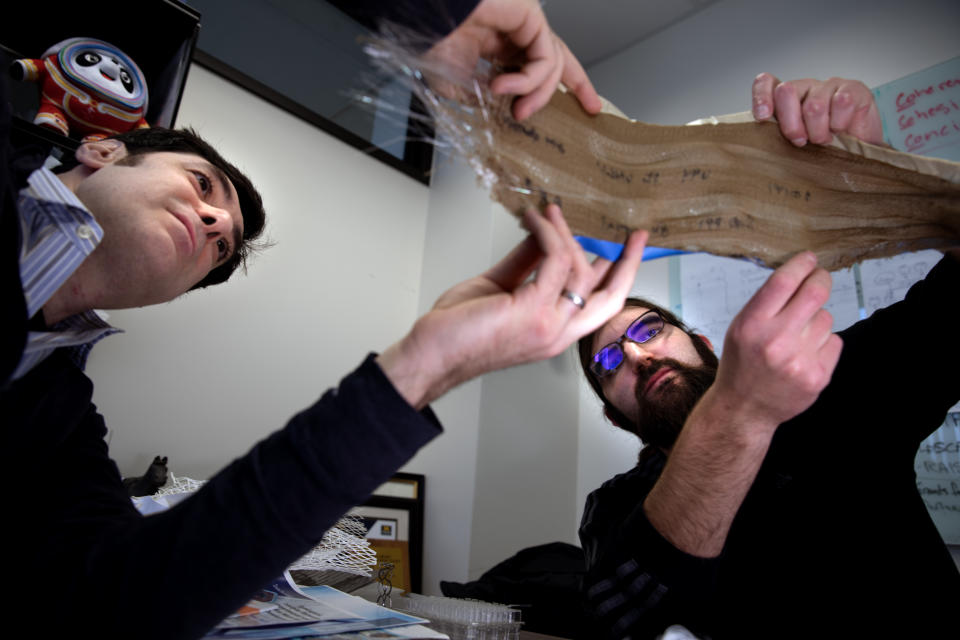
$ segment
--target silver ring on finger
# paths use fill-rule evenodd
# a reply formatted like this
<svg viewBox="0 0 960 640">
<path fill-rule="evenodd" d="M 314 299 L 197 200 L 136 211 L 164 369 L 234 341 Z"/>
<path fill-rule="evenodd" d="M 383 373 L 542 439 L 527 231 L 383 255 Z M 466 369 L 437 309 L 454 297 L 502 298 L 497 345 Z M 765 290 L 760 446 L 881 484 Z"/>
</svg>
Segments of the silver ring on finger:
<svg viewBox="0 0 960 640">
<path fill-rule="evenodd" d="M 584 298 L 568 289 L 564 288 L 561 293 L 560 296 L 567 299 L 580 309 L 583 309 L 585 306 L 585 302 Z"/>
</svg>

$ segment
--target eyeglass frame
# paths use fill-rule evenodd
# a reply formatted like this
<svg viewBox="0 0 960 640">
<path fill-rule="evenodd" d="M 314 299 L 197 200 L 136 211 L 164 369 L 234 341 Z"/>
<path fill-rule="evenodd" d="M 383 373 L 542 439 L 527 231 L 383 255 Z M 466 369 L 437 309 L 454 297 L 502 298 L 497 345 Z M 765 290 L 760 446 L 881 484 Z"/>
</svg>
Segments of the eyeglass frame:
<svg viewBox="0 0 960 640">
<path fill-rule="evenodd" d="M 589 366 L 589 372 L 599 379 L 612 374 L 618 370 L 625 358 L 625 352 L 622 344 L 625 339 L 637 344 L 647 344 L 661 334 L 668 323 L 658 311 L 652 309 L 643 313 L 633 320 L 621 336 L 616 340 L 605 345 L 593 354 L 592 360 Z M 641 321 L 651 315 L 659 319 L 659 325 L 656 329 L 655 333 L 644 340 L 637 340 L 626 335 Z M 601 353 L 613 347 L 619 351 L 621 356 L 620 361 L 611 369 L 602 368 L 598 359 Z"/>
</svg>

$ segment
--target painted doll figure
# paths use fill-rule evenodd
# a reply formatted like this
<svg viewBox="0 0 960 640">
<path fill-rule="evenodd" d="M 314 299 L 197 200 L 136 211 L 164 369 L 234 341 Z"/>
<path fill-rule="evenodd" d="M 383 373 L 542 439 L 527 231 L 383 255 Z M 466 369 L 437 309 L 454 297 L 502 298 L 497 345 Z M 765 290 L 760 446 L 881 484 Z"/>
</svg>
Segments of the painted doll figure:
<svg viewBox="0 0 960 640">
<path fill-rule="evenodd" d="M 10 71 L 14 78 L 41 83 L 41 105 L 33 122 L 68 136 L 71 132 L 84 135 L 83 141 L 101 139 L 110 135 L 149 126 L 144 117 L 148 102 L 148 92 L 143 73 L 128 55 L 106 42 L 89 38 L 70 38 L 50 47 L 40 59 L 21 59 L 13 61 Z"/>
</svg>

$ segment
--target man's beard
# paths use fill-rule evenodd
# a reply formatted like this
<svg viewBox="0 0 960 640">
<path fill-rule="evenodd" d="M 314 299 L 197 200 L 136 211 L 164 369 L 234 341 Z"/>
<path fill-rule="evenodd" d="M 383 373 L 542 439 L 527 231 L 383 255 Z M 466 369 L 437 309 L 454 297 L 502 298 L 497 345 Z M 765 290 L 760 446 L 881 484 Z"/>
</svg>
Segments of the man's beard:
<svg viewBox="0 0 960 640">
<path fill-rule="evenodd" d="M 645 369 L 639 372 L 636 389 L 638 411 L 636 417 L 637 433 L 644 443 L 666 449 L 671 448 L 695 405 L 714 381 L 718 366 L 718 360 L 711 350 L 704 345 L 706 353 L 700 352 L 705 364 L 698 366 L 689 366 L 672 359 L 658 360 Z M 673 370 L 673 377 L 663 381 L 648 398 L 643 392 L 648 381 L 665 366 Z"/>
</svg>

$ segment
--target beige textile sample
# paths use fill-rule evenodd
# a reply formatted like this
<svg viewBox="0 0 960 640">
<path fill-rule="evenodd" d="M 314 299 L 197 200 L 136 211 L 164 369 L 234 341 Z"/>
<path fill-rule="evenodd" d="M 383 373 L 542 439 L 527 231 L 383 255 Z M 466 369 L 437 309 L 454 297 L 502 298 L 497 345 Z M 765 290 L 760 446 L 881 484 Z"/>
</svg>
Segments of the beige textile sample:
<svg viewBox="0 0 960 640">
<path fill-rule="evenodd" d="M 812 144 L 798 149 L 784 139 L 775 122 L 721 123 L 704 126 L 657 126 L 634 121 L 610 113 L 588 116 L 573 96 L 557 91 L 548 106 L 521 123 L 512 119 L 507 100 L 486 100 L 484 106 L 471 108 L 435 99 L 430 106 L 443 134 L 461 138 L 453 143 L 466 156 L 493 197 L 517 216 L 527 207 L 558 203 L 574 233 L 622 243 L 632 229 L 648 229 L 650 246 L 745 257 L 775 268 L 797 252 L 808 248 L 817 254 L 821 265 L 831 270 L 847 267 L 858 261 L 923 249 L 960 247 L 960 163 L 921 157 L 871 145 L 846 137 L 838 142 L 848 149 Z"/>
</svg>

